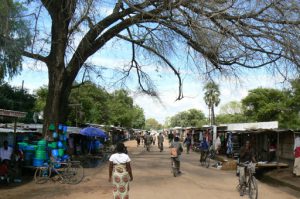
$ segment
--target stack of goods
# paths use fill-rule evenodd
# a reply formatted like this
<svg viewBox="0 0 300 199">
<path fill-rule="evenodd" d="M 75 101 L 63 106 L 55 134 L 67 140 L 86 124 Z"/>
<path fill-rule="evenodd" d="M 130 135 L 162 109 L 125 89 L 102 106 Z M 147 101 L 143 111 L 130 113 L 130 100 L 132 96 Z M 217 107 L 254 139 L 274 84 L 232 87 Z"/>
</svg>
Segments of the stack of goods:
<svg viewBox="0 0 300 199">
<path fill-rule="evenodd" d="M 36 147 L 35 145 L 28 145 L 26 142 L 26 147 L 24 143 L 23 145 L 23 149 L 22 147 L 24 154 L 24 165 L 28 165 L 26 166 L 32 165 L 32 161 L 35 153 Z"/>
<path fill-rule="evenodd" d="M 35 152 L 35 158 L 33 160 L 33 166 L 40 167 L 38 166 L 43 166 L 44 162 L 44 161 L 48 159 L 46 151 L 46 140 L 39 140 L 37 146 L 37 150 Z"/>
<path fill-rule="evenodd" d="M 54 157 L 56 161 L 60 161 L 64 159 L 65 155 L 65 151 L 67 147 L 66 141 L 67 137 L 66 135 L 67 131 L 67 126 L 64 126 L 60 124 L 59 123 L 57 132 L 54 131 L 52 135 L 52 136 L 55 141 L 47 145 L 51 148 L 51 152 L 53 159 Z"/>
</svg>

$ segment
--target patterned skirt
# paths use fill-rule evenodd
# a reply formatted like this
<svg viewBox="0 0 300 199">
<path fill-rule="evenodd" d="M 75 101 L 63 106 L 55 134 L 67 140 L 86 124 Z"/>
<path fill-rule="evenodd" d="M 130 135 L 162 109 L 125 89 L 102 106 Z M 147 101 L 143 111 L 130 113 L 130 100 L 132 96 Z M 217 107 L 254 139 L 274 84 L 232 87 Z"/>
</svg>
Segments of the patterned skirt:
<svg viewBox="0 0 300 199">
<path fill-rule="evenodd" d="M 119 165 L 114 165 L 113 174 L 112 173 L 113 181 L 113 198 L 116 199 L 129 199 L 129 194 L 128 196 L 129 188 L 129 175 L 126 169 L 126 166 L 121 164 L 117 164 Z"/>
</svg>

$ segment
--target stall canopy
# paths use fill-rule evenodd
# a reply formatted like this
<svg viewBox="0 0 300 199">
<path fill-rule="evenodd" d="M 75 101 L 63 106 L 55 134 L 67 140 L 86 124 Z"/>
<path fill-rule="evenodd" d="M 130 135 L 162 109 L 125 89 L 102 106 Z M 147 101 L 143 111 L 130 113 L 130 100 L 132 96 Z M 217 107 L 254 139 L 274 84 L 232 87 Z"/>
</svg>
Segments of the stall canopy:
<svg viewBox="0 0 300 199">
<path fill-rule="evenodd" d="M 103 130 L 99 129 L 100 128 L 91 127 L 87 127 L 85 128 L 81 130 L 80 129 L 80 134 L 85 136 L 94 137 L 108 138 L 108 137 Z"/>
</svg>

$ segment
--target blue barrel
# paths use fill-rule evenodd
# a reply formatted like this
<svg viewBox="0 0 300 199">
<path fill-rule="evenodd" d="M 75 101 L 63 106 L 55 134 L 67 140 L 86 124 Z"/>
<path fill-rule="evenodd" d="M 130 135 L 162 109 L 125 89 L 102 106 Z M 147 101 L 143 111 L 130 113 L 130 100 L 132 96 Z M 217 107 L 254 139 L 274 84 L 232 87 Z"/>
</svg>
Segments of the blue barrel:
<svg viewBox="0 0 300 199">
<path fill-rule="evenodd" d="M 41 159 L 34 158 L 33 161 L 33 166 L 38 167 L 43 166 L 44 162 L 44 161 L 45 160 Z"/>
<path fill-rule="evenodd" d="M 31 165 L 32 164 L 32 160 L 34 156 L 34 151 L 24 151 L 24 164 L 27 165 Z"/>
<path fill-rule="evenodd" d="M 54 137 L 52 138 L 57 138 L 58 137 L 58 133 L 57 132 L 53 132 L 52 136 Z"/>
<path fill-rule="evenodd" d="M 52 151 L 51 152 L 53 157 L 58 157 L 59 153 L 58 154 L 58 149 L 52 149 Z"/>
<path fill-rule="evenodd" d="M 58 148 L 64 148 L 63 142 L 59 141 L 57 143 Z"/>
</svg>

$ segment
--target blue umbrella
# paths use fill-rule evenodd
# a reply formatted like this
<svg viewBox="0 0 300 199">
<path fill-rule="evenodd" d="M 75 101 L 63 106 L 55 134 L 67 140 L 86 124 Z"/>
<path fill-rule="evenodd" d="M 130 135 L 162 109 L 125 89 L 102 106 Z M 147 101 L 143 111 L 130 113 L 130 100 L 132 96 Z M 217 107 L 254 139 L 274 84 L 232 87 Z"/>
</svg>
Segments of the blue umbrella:
<svg viewBox="0 0 300 199">
<path fill-rule="evenodd" d="M 108 137 L 103 130 L 99 129 L 100 128 L 91 127 L 87 127 L 85 128 L 81 130 L 80 129 L 80 134 L 83 135 L 91 137 L 95 137 L 108 138 Z"/>
</svg>

